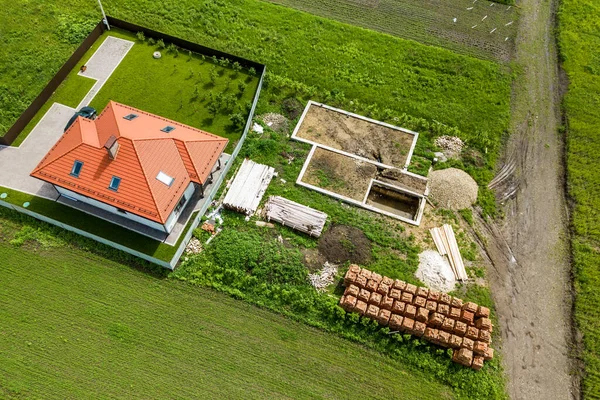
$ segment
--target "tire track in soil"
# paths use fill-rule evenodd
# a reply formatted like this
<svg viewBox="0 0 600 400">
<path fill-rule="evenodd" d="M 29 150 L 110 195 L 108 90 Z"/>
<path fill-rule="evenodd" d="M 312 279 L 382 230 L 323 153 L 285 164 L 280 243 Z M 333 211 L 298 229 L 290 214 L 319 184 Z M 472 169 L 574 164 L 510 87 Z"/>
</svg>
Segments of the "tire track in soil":
<svg viewBox="0 0 600 400">
<path fill-rule="evenodd" d="M 488 273 L 499 320 L 502 339 L 501 347 L 504 366 L 508 379 L 507 388 L 511 399 L 576 399 L 580 397 L 578 376 L 570 374 L 577 367 L 570 357 L 573 340 L 572 315 L 572 294 L 568 222 L 568 215 L 565 196 L 564 139 L 557 133 L 560 122 L 560 95 L 558 62 L 554 31 L 557 0 L 541 2 L 534 0 L 524 0 L 519 3 L 521 8 L 515 56 L 523 71 L 513 85 L 511 135 L 505 148 L 504 162 L 491 186 L 496 192 L 498 201 L 503 205 L 506 217 L 500 221 L 484 220 L 478 216 L 478 230 L 485 238 L 487 255 L 493 261 Z"/>
</svg>

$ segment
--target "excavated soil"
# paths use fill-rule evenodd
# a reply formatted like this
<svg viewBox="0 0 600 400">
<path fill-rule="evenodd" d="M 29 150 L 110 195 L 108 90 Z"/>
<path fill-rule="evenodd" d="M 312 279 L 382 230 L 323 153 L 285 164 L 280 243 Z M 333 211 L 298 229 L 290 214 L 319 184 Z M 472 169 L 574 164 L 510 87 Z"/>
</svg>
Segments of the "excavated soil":
<svg viewBox="0 0 600 400">
<path fill-rule="evenodd" d="M 375 165 L 346 156 L 327 150 L 317 147 L 312 158 L 302 179 L 303 182 L 322 188 L 353 199 L 362 202 L 367 191 L 370 181 L 377 176 L 377 168 Z"/>
<path fill-rule="evenodd" d="M 348 261 L 355 264 L 364 265 L 368 263 L 371 259 L 371 243 L 363 232 L 356 228 L 344 225 L 333 225 L 322 237 L 319 242 L 319 252 L 330 262 L 340 264 Z"/>
<path fill-rule="evenodd" d="M 414 139 L 414 135 L 364 120 L 322 107 L 313 105 L 308 111 L 296 135 L 297 137 L 309 140 L 333 148 L 341 150 L 375 161 L 396 167 L 401 169 L 405 165 Z"/>
</svg>

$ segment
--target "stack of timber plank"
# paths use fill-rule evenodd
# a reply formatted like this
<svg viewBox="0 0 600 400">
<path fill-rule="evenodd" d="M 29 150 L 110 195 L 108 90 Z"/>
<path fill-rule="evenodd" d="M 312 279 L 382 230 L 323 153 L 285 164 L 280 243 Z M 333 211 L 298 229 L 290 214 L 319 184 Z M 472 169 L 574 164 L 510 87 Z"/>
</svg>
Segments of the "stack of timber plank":
<svg viewBox="0 0 600 400">
<path fill-rule="evenodd" d="M 279 196 L 270 196 L 265 208 L 266 217 L 268 221 L 273 220 L 292 228 L 312 236 L 317 237 L 321 235 L 324 226 L 327 219 L 327 214 Z"/>
<path fill-rule="evenodd" d="M 460 251 L 458 247 L 452 226 L 446 224 L 439 228 L 432 228 L 430 231 L 438 251 L 442 256 L 446 255 L 448 257 L 451 268 L 457 280 L 466 281 L 468 277 Z"/>
<path fill-rule="evenodd" d="M 464 303 L 461 299 L 423 287 L 386 277 L 352 264 L 344 278 L 345 291 L 338 304 L 346 311 L 358 313 L 362 316 L 375 320 L 382 326 L 388 326 L 391 330 L 411 334 L 443 347 L 453 349 L 452 361 L 477 370 L 482 369 L 484 361 L 493 359 L 494 351 L 490 346 L 493 328 L 489 309 L 471 302 Z"/>
<path fill-rule="evenodd" d="M 274 174 L 274 168 L 264 165 L 256 163 L 246 158 L 242 164 L 230 186 L 223 202 L 225 208 L 245 214 L 249 216 L 255 213 L 262 198 Z"/>
</svg>

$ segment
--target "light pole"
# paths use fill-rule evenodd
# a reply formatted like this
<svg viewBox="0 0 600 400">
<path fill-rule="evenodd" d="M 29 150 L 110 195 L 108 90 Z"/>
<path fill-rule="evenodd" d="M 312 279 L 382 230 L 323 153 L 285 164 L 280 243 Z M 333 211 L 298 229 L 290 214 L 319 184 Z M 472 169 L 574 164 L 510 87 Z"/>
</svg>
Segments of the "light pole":
<svg viewBox="0 0 600 400">
<path fill-rule="evenodd" d="M 109 31 L 110 29 L 110 27 L 107 18 L 100 0 L 98 0 L 98 3 L 100 7 L 103 16 L 103 20 Z"/>
</svg>

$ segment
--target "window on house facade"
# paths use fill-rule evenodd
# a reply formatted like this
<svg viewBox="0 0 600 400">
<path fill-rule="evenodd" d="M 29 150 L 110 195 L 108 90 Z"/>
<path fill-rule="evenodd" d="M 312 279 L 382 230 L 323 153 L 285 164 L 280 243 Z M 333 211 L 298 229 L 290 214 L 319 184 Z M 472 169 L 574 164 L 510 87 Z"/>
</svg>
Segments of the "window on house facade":
<svg viewBox="0 0 600 400">
<path fill-rule="evenodd" d="M 109 187 L 108 187 L 110 190 L 117 191 L 121 181 L 121 178 L 114 176 L 113 176 L 110 183 Z"/>
<path fill-rule="evenodd" d="M 83 164 L 83 162 L 79 161 L 76 160 L 73 165 L 70 175 L 74 176 L 75 177 L 79 177 Z"/>
<path fill-rule="evenodd" d="M 180 212 L 183 208 L 186 202 L 186 200 L 185 196 L 182 196 L 181 200 L 180 200 L 175 209 L 175 213 L 177 214 L 181 213 Z"/>
</svg>

